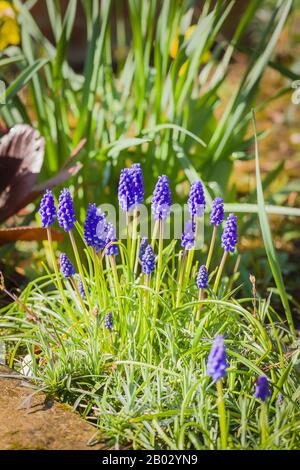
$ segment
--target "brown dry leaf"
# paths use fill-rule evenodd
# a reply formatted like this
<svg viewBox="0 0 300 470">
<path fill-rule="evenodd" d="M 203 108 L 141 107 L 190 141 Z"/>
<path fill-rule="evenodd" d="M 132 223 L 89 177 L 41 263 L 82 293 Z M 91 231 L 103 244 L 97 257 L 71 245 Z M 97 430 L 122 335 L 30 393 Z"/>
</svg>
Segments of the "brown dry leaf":
<svg viewBox="0 0 300 470">
<path fill-rule="evenodd" d="M 46 190 L 62 183 L 72 176 L 76 175 L 82 167 L 82 163 L 78 163 L 71 167 L 70 165 L 86 143 L 86 139 L 82 139 L 70 155 L 61 171 L 52 178 L 42 183 L 35 185 L 36 180 L 40 172 L 43 163 L 44 155 L 44 138 L 40 136 L 39 132 L 35 130 L 29 125 L 16 125 L 4 136 L 0 140 L 0 222 L 4 221 L 9 217 L 15 214 L 25 206 L 34 200 Z"/>
<path fill-rule="evenodd" d="M 15 125 L 5 136 L 0 139 L 0 222 L 5 220 L 10 216 L 14 214 L 24 206 L 24 201 L 31 192 L 43 164 L 44 152 L 44 140 L 39 133 L 28 125 Z"/>
<path fill-rule="evenodd" d="M 21 240 L 26 241 L 40 241 L 47 240 L 47 231 L 45 228 L 41 228 L 28 226 L 11 228 L 4 229 L 0 229 L 0 245 L 2 245 L 13 242 Z M 52 229 L 51 231 L 53 240 L 58 241 L 62 241 L 64 237 L 62 233 Z"/>
</svg>

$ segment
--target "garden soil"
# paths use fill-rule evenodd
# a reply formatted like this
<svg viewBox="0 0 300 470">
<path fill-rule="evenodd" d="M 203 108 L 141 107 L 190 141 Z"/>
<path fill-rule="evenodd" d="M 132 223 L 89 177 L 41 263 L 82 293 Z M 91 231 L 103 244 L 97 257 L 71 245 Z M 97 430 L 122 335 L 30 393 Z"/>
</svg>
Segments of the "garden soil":
<svg viewBox="0 0 300 470">
<path fill-rule="evenodd" d="M 67 406 L 48 399 L 45 395 L 39 393 L 30 398 L 34 390 L 28 387 L 21 376 L 6 367 L 0 365 L 0 450 L 19 450 L 23 449 L 40 450 L 99 450 L 105 448 L 104 444 L 98 443 L 90 445 L 96 432 L 95 428 L 83 420 Z"/>
</svg>

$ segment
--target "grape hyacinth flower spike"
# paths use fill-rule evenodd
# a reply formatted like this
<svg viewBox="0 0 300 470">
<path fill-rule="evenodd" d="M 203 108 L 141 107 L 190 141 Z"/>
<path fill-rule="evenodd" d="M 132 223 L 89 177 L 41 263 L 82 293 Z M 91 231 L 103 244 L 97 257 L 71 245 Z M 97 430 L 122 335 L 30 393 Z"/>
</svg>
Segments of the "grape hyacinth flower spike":
<svg viewBox="0 0 300 470">
<path fill-rule="evenodd" d="M 138 163 L 132 165 L 130 169 L 130 173 L 132 180 L 132 191 L 133 195 L 134 205 L 141 204 L 143 203 L 144 199 L 144 180 L 141 165 Z"/>
<path fill-rule="evenodd" d="M 218 335 L 215 339 L 212 346 L 208 359 L 207 364 L 207 373 L 213 380 L 216 384 L 218 397 L 217 401 L 221 438 L 221 445 L 223 451 L 227 448 L 227 433 L 226 412 L 223 393 L 222 379 L 226 376 L 227 363 L 225 346 L 224 339 L 222 335 Z"/>
<path fill-rule="evenodd" d="M 56 216 L 56 209 L 54 199 L 51 190 L 47 190 L 43 196 L 41 200 L 39 212 L 41 219 L 42 223 L 42 227 L 47 228 L 49 228 L 55 222 Z"/>
<path fill-rule="evenodd" d="M 73 265 L 68 257 L 65 253 L 61 253 L 60 258 L 60 268 L 61 272 L 65 278 L 69 278 L 76 274 L 75 269 Z"/>
<path fill-rule="evenodd" d="M 114 225 L 110 222 L 108 223 L 107 224 L 107 232 L 105 244 L 106 248 L 106 254 L 107 256 L 114 255 L 118 255 L 119 252 L 118 247 L 118 245 L 114 242 L 118 242 Z"/>
<path fill-rule="evenodd" d="M 119 204 L 121 208 L 124 212 L 128 212 L 137 204 L 142 204 L 144 199 L 144 183 L 142 171 L 140 164 L 136 163 L 130 168 L 125 168 L 121 170 L 118 188 L 118 196 Z"/>
<path fill-rule="evenodd" d="M 74 210 L 73 201 L 70 193 L 68 189 L 64 188 L 61 192 L 59 198 L 58 211 L 57 216 L 58 214 L 58 220 L 60 227 L 64 229 L 67 232 L 73 229 L 75 224 L 76 219 Z"/>
<path fill-rule="evenodd" d="M 191 220 L 186 223 L 184 231 L 181 237 L 181 245 L 184 249 L 188 251 L 193 249 L 194 248 L 195 238 L 195 226 L 194 222 Z"/>
<path fill-rule="evenodd" d="M 113 326 L 113 317 L 112 312 L 108 312 L 105 317 L 104 321 L 105 325 L 105 328 L 109 331 L 111 331 Z"/>
<path fill-rule="evenodd" d="M 262 375 L 257 378 L 256 387 L 254 395 L 257 398 L 261 401 L 260 417 L 261 437 L 261 443 L 264 448 L 267 438 L 268 426 L 268 422 L 266 406 L 266 402 L 267 398 L 271 396 L 271 392 L 270 391 L 267 376 Z"/>
<path fill-rule="evenodd" d="M 106 225 L 107 225 L 105 212 L 104 214 L 97 208 L 95 203 L 89 204 L 84 225 L 84 239 L 87 245 L 93 247 L 97 252 L 105 247 L 106 233 Z"/>
<path fill-rule="evenodd" d="M 146 276 L 150 276 L 151 273 L 154 272 L 155 268 L 155 258 L 152 247 L 149 243 L 147 247 L 145 250 L 145 252 L 142 259 L 142 269 Z"/>
<path fill-rule="evenodd" d="M 224 252 L 216 277 L 215 283 L 213 289 L 215 293 L 217 292 L 222 273 L 223 271 L 227 256 L 229 252 L 234 253 L 238 239 L 238 235 L 237 218 L 234 214 L 230 213 L 226 221 L 222 236 L 222 247 L 224 248 Z"/>
<path fill-rule="evenodd" d="M 205 265 L 201 265 L 199 269 L 196 280 L 198 289 L 206 289 L 208 284 L 208 275 L 207 270 Z"/>
<path fill-rule="evenodd" d="M 134 204 L 134 200 L 132 190 L 132 183 L 130 175 L 130 172 L 128 168 L 126 168 L 121 170 L 118 188 L 118 196 L 119 204 L 121 208 L 124 212 L 129 212 L 130 208 Z"/>
<path fill-rule="evenodd" d="M 192 183 L 188 200 L 188 204 L 191 218 L 194 220 L 196 216 L 200 217 L 203 215 L 205 208 L 206 203 L 205 200 L 204 190 L 201 181 L 197 181 Z"/>
<path fill-rule="evenodd" d="M 221 225 L 224 219 L 224 203 L 222 198 L 218 197 L 213 200 L 212 207 L 212 211 L 210 217 L 210 223 L 213 227 L 213 231 L 210 245 L 209 252 L 207 258 L 206 266 L 207 270 L 209 269 L 212 257 L 214 250 L 215 243 L 217 235 L 217 229 L 219 225 Z"/>
<path fill-rule="evenodd" d="M 198 299 L 199 301 L 198 308 L 196 308 L 197 312 L 197 316 L 196 319 L 199 320 L 200 318 L 201 306 L 202 308 L 201 301 L 203 300 L 204 296 L 204 291 L 207 287 L 208 283 L 208 273 L 205 265 L 201 265 L 197 274 L 196 280 L 197 286 L 199 290 Z"/>
<path fill-rule="evenodd" d="M 77 285 L 78 289 L 78 291 L 82 299 L 86 299 L 86 295 L 84 289 L 83 283 L 81 278 L 79 278 L 78 281 Z"/>
<path fill-rule="evenodd" d="M 218 226 L 221 225 L 224 219 L 224 202 L 222 198 L 218 197 L 213 200 L 212 207 L 212 211 L 210 217 L 210 224 L 214 226 Z"/>
<path fill-rule="evenodd" d="M 256 388 L 254 396 L 259 399 L 263 402 L 265 402 L 267 398 L 271 395 L 269 388 L 268 380 L 266 376 L 262 375 L 263 376 L 259 376 L 256 383 Z"/>
<path fill-rule="evenodd" d="M 220 380 L 226 376 L 227 363 L 226 356 L 226 351 L 223 336 L 219 335 L 215 338 L 211 350 L 209 354 L 207 365 L 207 374 L 216 382 Z"/>
<path fill-rule="evenodd" d="M 149 244 L 148 239 L 147 237 L 143 237 L 140 244 L 139 257 L 139 258 L 141 262 L 143 257 L 145 253 L 145 251 L 146 249 Z"/>
<path fill-rule="evenodd" d="M 155 220 L 160 220 L 165 221 L 170 214 L 171 198 L 171 193 L 169 181 L 168 176 L 163 175 L 158 178 L 158 180 L 154 190 L 152 201 L 152 213 Z"/>
<path fill-rule="evenodd" d="M 229 214 L 229 215 L 226 221 L 224 230 L 222 236 L 222 245 L 225 251 L 225 252 L 229 252 L 234 253 L 237 242 L 238 237 L 237 232 L 237 217 L 233 214 Z"/>
</svg>

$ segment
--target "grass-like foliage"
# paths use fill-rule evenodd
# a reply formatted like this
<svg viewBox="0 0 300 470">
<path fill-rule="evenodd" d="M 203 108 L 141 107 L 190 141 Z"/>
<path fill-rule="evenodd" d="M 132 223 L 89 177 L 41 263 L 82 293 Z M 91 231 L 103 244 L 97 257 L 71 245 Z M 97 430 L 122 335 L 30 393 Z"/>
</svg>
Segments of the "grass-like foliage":
<svg viewBox="0 0 300 470">
<path fill-rule="evenodd" d="M 69 234 L 74 252 L 74 267 L 65 255 L 60 256 L 62 273 L 59 273 L 55 254 L 50 237 L 49 246 L 55 272 L 30 283 L 16 302 L 2 311 L 2 339 L 7 343 L 9 364 L 28 371 L 37 389 L 56 396 L 72 405 L 95 424 L 109 445 L 131 445 L 136 449 L 295 449 L 300 447 L 299 375 L 297 368 L 299 352 L 296 339 L 270 304 L 270 298 L 264 300 L 256 293 L 254 280 L 253 298 L 238 298 L 237 273 L 231 268 L 230 255 L 236 244 L 236 221 L 233 215 L 228 217 L 222 235 L 224 254 L 220 263 L 216 256 L 223 215 L 220 209 L 221 201 L 214 205 L 219 210 L 210 219 L 213 226 L 211 246 L 208 257 L 193 248 L 195 228 L 181 238 L 184 250 L 179 251 L 174 240 L 166 242 L 162 237 L 167 211 L 159 212 L 159 195 L 164 180 L 155 192 L 151 207 L 158 216 L 156 224 L 158 237 L 148 244 L 134 237 L 136 231 L 135 216 L 124 203 L 124 180 L 119 189 L 119 198 L 128 215 L 128 237 L 126 242 L 118 241 L 110 226 L 102 226 L 102 232 L 96 230 L 96 223 L 104 218 L 91 209 L 84 228 L 74 221 L 72 202 L 67 191 L 62 192 L 57 213 L 59 222 Z M 41 202 L 42 225 L 50 227 L 57 214 L 49 191 Z M 142 196 L 140 176 L 129 171 L 126 176 L 138 182 L 136 193 L 130 186 L 126 201 L 132 196 Z M 190 197 L 190 202 L 202 195 L 200 184 Z M 191 202 L 191 212 L 196 226 L 199 213 Z M 86 241 L 84 251 L 77 248 L 78 238 Z M 164 186 L 164 203 L 168 204 L 168 195 Z"/>
<path fill-rule="evenodd" d="M 15 0 L 20 25 L 21 47 L 8 49 L 4 57 L 0 56 L 0 77 L 7 85 L 6 104 L 0 107 L 0 115 L 8 128 L 19 122 L 35 125 L 46 140 L 44 176 L 50 177 L 66 163 L 72 151 L 84 137 L 87 141 L 80 158 L 83 165 L 83 179 L 76 182 L 77 189 L 75 203 L 78 208 L 92 198 L 111 199 L 114 195 L 102 189 L 114 184 L 125 160 L 140 161 L 146 169 L 144 181 L 149 192 L 152 185 L 151 176 L 167 172 L 171 179 L 172 189 L 180 182 L 182 171 L 191 182 L 200 176 L 207 184 L 213 182 L 212 189 L 215 194 L 225 194 L 233 167 L 233 158 L 250 158 L 247 151 L 254 139 L 248 132 L 251 114 L 262 77 L 267 67 L 276 65 L 277 70 L 284 70 L 281 65 L 271 61 L 276 43 L 291 10 L 292 0 L 275 2 L 268 20 L 262 23 L 257 41 L 247 52 L 249 64 L 234 88 L 228 72 L 237 48 L 244 47 L 242 42 L 254 18 L 262 15 L 260 10 L 268 5 L 268 1 L 254 0 L 245 4 L 240 17 L 236 18 L 235 2 L 204 2 L 202 10 L 197 8 L 198 2 L 186 0 L 111 1 L 71 0 L 65 13 L 61 11 L 60 2 L 46 1 L 54 43 L 45 36 L 30 11 L 35 2 Z M 80 14 L 86 26 L 86 53 L 83 71 L 75 72 L 68 58 L 75 19 Z M 8 65 L 16 68 L 19 73 L 12 83 L 7 69 Z M 235 25 L 231 36 L 226 38 L 227 23 Z M 277 96 L 273 96 L 260 105 L 261 109 Z M 226 91 L 229 85 L 231 99 L 226 100 Z M 290 85 L 278 93 L 290 92 Z M 118 12 L 117 19 L 113 13 L 115 8 Z M 26 92 L 20 95 L 25 86 Z"/>
</svg>

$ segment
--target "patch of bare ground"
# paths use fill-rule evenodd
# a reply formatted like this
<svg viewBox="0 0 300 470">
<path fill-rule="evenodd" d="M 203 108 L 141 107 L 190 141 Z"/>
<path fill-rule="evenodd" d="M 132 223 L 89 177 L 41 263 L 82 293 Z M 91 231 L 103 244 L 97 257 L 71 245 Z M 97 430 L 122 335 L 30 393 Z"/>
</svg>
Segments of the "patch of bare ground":
<svg viewBox="0 0 300 470">
<path fill-rule="evenodd" d="M 37 450 L 100 450 L 106 448 L 103 443 L 90 444 L 97 430 L 82 419 L 67 406 L 48 399 L 41 393 L 35 395 L 29 400 L 33 392 L 32 388 L 25 387 L 22 377 L 6 367 L 0 365 L 0 450 L 20 450 L 24 449 Z"/>
</svg>

